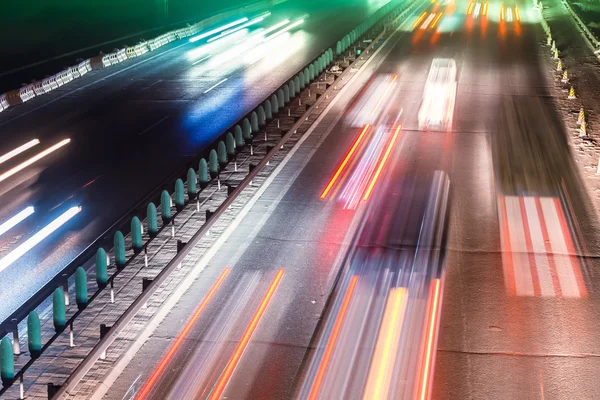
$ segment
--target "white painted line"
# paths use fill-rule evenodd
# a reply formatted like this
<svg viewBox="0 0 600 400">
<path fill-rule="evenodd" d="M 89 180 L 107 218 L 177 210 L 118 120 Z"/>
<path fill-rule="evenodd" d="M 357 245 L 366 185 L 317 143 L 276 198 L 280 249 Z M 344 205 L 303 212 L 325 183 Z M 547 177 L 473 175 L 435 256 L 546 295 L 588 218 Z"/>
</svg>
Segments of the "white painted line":
<svg viewBox="0 0 600 400">
<path fill-rule="evenodd" d="M 210 58 L 212 56 L 210 55 L 209 55 L 205 57 L 192 63 L 192 65 L 196 65 Z"/>
<path fill-rule="evenodd" d="M 571 262 L 572 255 L 569 254 L 555 204 L 554 199 L 547 197 L 540 198 L 544 217 L 548 230 L 549 237 L 556 264 L 557 273 L 561 288 L 563 297 L 580 297 L 579 289 L 574 275 L 573 266 Z"/>
<path fill-rule="evenodd" d="M 171 117 L 169 116 L 165 116 L 153 124 L 137 134 L 140 136 L 148 132 L 161 123 Z"/>
<path fill-rule="evenodd" d="M 226 81 L 227 81 L 227 78 L 225 78 L 223 79 L 205 91 L 204 94 L 208 93 L 209 92 L 220 85 L 221 84 Z"/>
<path fill-rule="evenodd" d="M 353 96 L 343 96 L 349 89 L 367 69 L 388 42 L 408 21 L 399 25 L 395 32 L 389 37 L 385 41 L 361 67 L 359 73 L 355 74 L 335 97 L 322 113 L 279 164 L 254 195 L 242 209 L 238 215 L 230 224 L 208 251 L 196 264 L 177 288 L 168 298 L 166 302 L 162 305 L 154 316 L 125 352 L 119 358 L 100 383 L 90 399 L 101 400 L 113 384 L 129 364 L 139 350 L 190 287 L 207 265 L 210 260 L 217 252 L 235 230 L 254 205 L 304 142 L 338 101 L 342 99 L 348 101 Z M 302 163 L 308 163 L 314 153 L 326 138 L 332 129 L 328 129 L 321 138 L 316 148 L 304 159 Z M 387 54 L 382 57 L 377 64 L 372 67 L 367 78 L 374 72 L 395 46 L 391 46 Z M 344 113 L 345 107 L 338 115 L 332 126 L 335 126 Z M 297 167 L 298 175 L 304 167 Z M 238 258 L 243 252 L 236 254 Z M 281 199 L 285 193 L 276 199 Z M 284 189 L 284 193 L 291 184 Z M 266 221 L 267 217 L 260 221 Z"/>
<path fill-rule="evenodd" d="M 540 292 L 542 297 L 554 297 L 555 293 L 553 285 L 552 278 L 548 256 L 546 252 L 545 244 L 540 221 L 541 216 L 539 216 L 537 211 L 535 197 L 528 196 L 530 197 L 524 197 L 524 202 L 526 211 L 530 234 L 536 265 L 537 272 L 539 279 Z"/>
<path fill-rule="evenodd" d="M 505 196 L 505 200 L 509 233 L 510 242 L 513 260 L 516 294 L 520 296 L 534 296 L 533 284 L 529 262 L 522 219 L 518 197 L 512 196 Z"/>
</svg>

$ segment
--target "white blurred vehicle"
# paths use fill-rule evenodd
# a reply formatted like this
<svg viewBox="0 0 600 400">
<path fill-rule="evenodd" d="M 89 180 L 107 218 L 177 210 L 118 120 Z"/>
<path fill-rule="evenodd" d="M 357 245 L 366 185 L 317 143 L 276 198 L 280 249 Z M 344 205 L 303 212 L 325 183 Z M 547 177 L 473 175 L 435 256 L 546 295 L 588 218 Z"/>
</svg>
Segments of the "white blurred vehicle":
<svg viewBox="0 0 600 400">
<path fill-rule="evenodd" d="M 451 130 L 454 110 L 457 84 L 457 71 L 455 59 L 436 58 L 432 62 L 431 66 L 424 90 L 423 99 L 418 116 L 419 130 L 429 130 L 444 131 Z"/>
</svg>

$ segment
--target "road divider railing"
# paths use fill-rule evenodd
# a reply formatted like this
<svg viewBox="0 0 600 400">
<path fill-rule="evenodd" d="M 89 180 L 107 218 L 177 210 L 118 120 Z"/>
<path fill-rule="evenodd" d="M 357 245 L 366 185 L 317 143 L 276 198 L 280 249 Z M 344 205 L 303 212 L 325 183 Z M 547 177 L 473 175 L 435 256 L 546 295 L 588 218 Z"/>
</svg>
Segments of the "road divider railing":
<svg viewBox="0 0 600 400">
<path fill-rule="evenodd" d="M 91 71 L 116 65 L 126 60 L 144 55 L 174 41 L 186 38 L 197 33 L 211 24 L 216 23 L 237 13 L 240 8 L 237 7 L 191 25 L 162 34 L 155 38 L 147 41 L 143 41 L 134 46 L 126 46 L 120 49 L 116 49 L 108 54 L 104 54 L 84 60 L 79 63 L 51 76 L 24 86 L 23 88 L 13 90 L 1 95 L 0 99 L 7 99 L 4 102 L 0 101 L 0 112 L 17 105 L 22 104 L 34 98 L 48 93 L 70 82 L 83 76 Z M 271 3 L 263 0 L 259 0 L 242 8 L 250 12 L 266 7 Z"/>
<path fill-rule="evenodd" d="M 227 197 L 216 211 L 206 210 L 206 217 L 202 230 L 210 229 L 216 218 L 245 186 L 250 184 L 260 169 L 264 167 L 295 131 L 294 126 L 289 130 L 280 127 L 281 120 L 292 118 L 295 125 L 305 122 L 299 117 L 291 115 L 292 107 L 306 111 L 311 110 L 311 105 L 302 103 L 303 97 L 314 98 L 313 106 L 317 108 L 320 96 L 314 89 L 323 86 L 326 91 L 356 60 L 356 51 L 346 54 L 344 49 L 336 58 L 331 48 L 323 52 L 208 147 L 192 165 L 187 165 L 161 186 L 158 206 L 152 201 L 140 203 L 126 219 L 129 223 L 120 222 L 112 235 L 111 243 L 107 247 L 106 234 L 90 246 L 83 257 L 79 257 L 39 291 L 33 299 L 18 310 L 0 325 L 0 333 L 11 346 L 11 352 L 4 357 L 0 367 L 3 379 L 0 396 L 18 379 L 22 399 L 24 395 L 24 376 L 29 367 L 68 329 L 70 347 L 74 346 L 75 324 L 79 315 L 106 289 L 110 290 L 111 303 L 115 302 L 114 286 L 115 278 L 140 256 L 144 256 L 144 266 L 149 267 L 148 245 L 163 231 L 169 232 L 171 239 L 175 240 L 179 214 L 190 204 L 200 211 L 200 193 L 212 184 L 221 190 L 221 173 L 233 164 L 233 171 L 237 171 L 241 153 L 254 156 L 254 147 L 265 142 L 266 153 L 258 165 L 249 164 L 247 177 L 237 187 L 227 183 Z M 385 24 L 411 7 L 412 3 L 398 5 L 391 2 L 380 11 L 371 16 L 364 28 L 345 36 L 343 49 L 354 45 L 366 53 L 380 45 L 386 31 Z M 20 355 L 19 324 L 27 319 L 27 335 L 29 358 L 15 374 L 13 354 Z M 53 334 L 43 342 L 38 308 L 50 300 L 52 305 Z M 143 292 L 149 294 L 160 282 L 159 277 L 169 272 L 165 267 L 153 281 L 145 279 L 142 286 Z M 76 310 L 69 309 L 69 280 L 74 283 Z M 182 258 L 190 247 L 178 239 L 177 252 Z M 88 294 L 89 282 L 96 280 L 96 288 Z M 101 339 L 112 329 L 104 327 L 101 331 Z M 281 132 L 274 138 L 269 136 L 273 130 Z M 140 216 L 140 208 L 145 209 L 145 219 Z M 271 140 L 277 140 L 275 147 L 267 143 Z M 115 268 L 111 269 L 111 254 Z M 7 335 L 12 335 L 12 345 Z M 331 72 L 335 64 L 337 72 Z M 155 193 L 148 198 L 157 198 Z M 166 184 L 174 181 L 173 186 Z"/>
</svg>

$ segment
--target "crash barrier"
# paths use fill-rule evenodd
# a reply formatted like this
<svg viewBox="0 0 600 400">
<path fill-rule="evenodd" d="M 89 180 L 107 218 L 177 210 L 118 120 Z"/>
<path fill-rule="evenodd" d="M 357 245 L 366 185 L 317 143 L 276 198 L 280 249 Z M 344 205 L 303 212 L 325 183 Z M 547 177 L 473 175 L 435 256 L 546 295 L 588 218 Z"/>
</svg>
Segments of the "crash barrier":
<svg viewBox="0 0 600 400">
<path fill-rule="evenodd" d="M 22 391 L 25 372 L 44 351 L 68 328 L 72 348 L 76 319 L 89 304 L 93 302 L 105 288 L 110 288 L 112 301 L 114 301 L 113 284 L 115 279 L 140 253 L 148 264 L 147 251 L 149 243 L 163 230 L 171 230 L 171 237 L 175 237 L 175 223 L 180 212 L 186 204 L 199 204 L 199 193 L 206 188 L 211 180 L 220 185 L 220 172 L 230 163 L 237 165 L 236 154 L 248 146 L 252 155 L 253 139 L 267 134 L 266 127 L 267 122 L 276 120 L 279 128 L 279 118 L 285 115 L 285 107 L 289 107 L 296 100 L 301 104 L 300 95 L 302 91 L 297 83 L 302 76 L 303 87 L 310 93 L 310 84 L 315 81 L 320 85 L 321 74 L 325 73 L 337 80 L 338 76 L 327 71 L 336 61 L 331 48 L 322 53 L 249 113 L 204 151 L 201 158 L 169 178 L 170 185 L 162 185 L 159 197 L 160 207 L 155 205 L 156 192 L 142 201 L 126 219 L 120 221 L 83 253 L 24 305 L 0 325 L 0 337 L 12 334 L 14 344 L 19 344 L 19 323 L 27 318 L 27 331 L 30 359 L 15 373 L 7 374 L 0 395 L 13 383 L 19 381 Z M 52 306 L 54 334 L 43 342 L 39 333 L 39 316 L 35 310 L 50 298 Z M 385 29 L 374 30 L 365 34 L 371 34 L 368 41 L 360 41 L 360 46 L 366 46 L 366 52 L 380 43 L 377 39 L 383 35 Z M 82 268 L 88 261 L 95 267 L 96 290 L 88 294 L 88 272 Z M 69 276 L 75 284 L 76 311 L 65 301 L 69 296 Z M 279 110 L 280 114 L 265 115 L 264 109 L 269 104 L 279 104 L 283 103 Z M 340 56 L 337 63 L 343 63 L 343 69 L 349 68 L 353 61 Z M 115 268 L 109 272 L 110 259 L 105 248 L 111 248 Z M 261 163 L 272 157 L 274 151 L 267 150 L 267 154 Z M 145 220 L 136 214 L 145 206 Z M 128 258 L 127 249 L 133 249 L 133 255 Z M 112 237 L 110 244 L 106 243 L 105 236 Z M 207 218 L 205 224 L 212 223 L 213 219 Z M 125 240 L 124 232 L 128 233 L 129 240 Z M 251 167 L 248 177 L 255 173 Z M 6 357 L 13 359 L 13 354 L 8 353 Z M 228 194 L 235 193 L 230 186 Z M 282 141 L 287 140 L 284 135 L 282 130 Z M 144 237 L 144 225 L 148 233 Z M 296 123 L 302 121 L 295 116 Z"/>
<path fill-rule="evenodd" d="M 48 93 L 67 83 L 84 75 L 88 72 L 118 64 L 128 59 L 141 56 L 146 53 L 157 49 L 171 42 L 188 37 L 197 33 L 211 23 L 215 23 L 221 19 L 230 16 L 234 10 L 238 10 L 239 6 L 229 11 L 225 11 L 217 15 L 191 25 L 165 33 L 155 38 L 131 47 L 125 47 L 109 54 L 93 57 L 50 77 L 34 83 L 32 89 L 23 93 L 23 98 L 20 97 L 21 90 L 9 92 L 5 94 L 8 101 L 0 106 L 0 112 L 11 106 L 24 103 L 34 97 Z M 264 1 L 260 0 L 245 7 L 244 9 L 249 11 L 258 7 L 264 7 Z M 18 93 L 19 99 L 14 99 L 14 92 Z"/>
<path fill-rule="evenodd" d="M 596 54 L 600 54 L 600 41 L 593 32 L 591 32 L 587 26 L 579 17 L 573 9 L 567 0 L 561 0 L 561 1 L 580 29 L 584 37 L 589 43 L 594 50 Z"/>
</svg>

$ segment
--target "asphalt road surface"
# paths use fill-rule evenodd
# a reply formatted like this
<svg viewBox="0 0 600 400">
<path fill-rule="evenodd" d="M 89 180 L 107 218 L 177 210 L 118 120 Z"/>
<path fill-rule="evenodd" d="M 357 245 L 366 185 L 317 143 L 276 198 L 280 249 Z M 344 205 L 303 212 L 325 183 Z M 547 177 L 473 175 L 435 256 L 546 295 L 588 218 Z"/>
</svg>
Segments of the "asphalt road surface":
<svg viewBox="0 0 600 400">
<path fill-rule="evenodd" d="M 137 398 L 411 398 L 468 399 L 592 399 L 600 397 L 596 376 L 600 346 L 597 339 L 600 317 L 596 289 L 597 220 L 572 160 L 565 131 L 555 109 L 546 70 L 538 55 L 544 37 L 529 4 L 474 4 L 459 2 L 452 4 L 430 4 L 420 20 L 419 11 L 396 37 L 396 46 L 315 152 L 302 147 L 259 199 L 198 280 L 133 359 L 109 393 L 110 399 Z M 458 80 L 454 110 L 447 130 L 419 131 L 419 112 L 434 57 L 455 60 Z M 449 104 L 439 100 L 425 113 L 431 117 Z M 315 131 L 319 138 L 332 122 L 329 117 Z M 443 196 L 449 178 L 450 198 Z"/>
<path fill-rule="evenodd" d="M 17 261 L 0 267 L 0 319 L 4 319 L 141 199 L 175 171 L 197 155 L 203 148 L 261 102 L 309 61 L 365 19 L 384 2 L 378 1 L 347 1 L 313 2 L 300 0 L 286 2 L 275 7 L 271 15 L 259 24 L 212 43 L 177 41 L 146 55 L 88 75 L 47 95 L 0 114 L 1 156 L 35 139 L 40 142 L 0 165 L 0 174 L 4 174 L 66 139 L 72 140 L 60 148 L 10 176 L 0 175 L 0 225 L 29 206 L 34 206 L 35 212 L 18 225 L 0 236 L 0 260 L 72 206 L 82 206 L 81 212 Z M 286 19 L 294 22 L 309 14 L 301 26 L 266 43 L 261 43 L 260 32 Z"/>
</svg>

